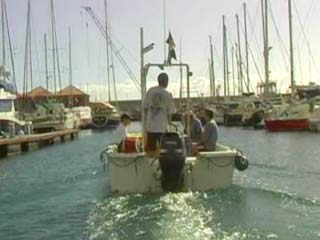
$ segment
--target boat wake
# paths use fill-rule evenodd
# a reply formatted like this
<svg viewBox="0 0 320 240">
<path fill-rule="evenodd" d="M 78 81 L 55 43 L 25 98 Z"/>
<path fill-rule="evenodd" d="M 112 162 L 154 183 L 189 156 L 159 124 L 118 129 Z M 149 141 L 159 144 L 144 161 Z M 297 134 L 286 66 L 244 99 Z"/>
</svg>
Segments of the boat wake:
<svg viewBox="0 0 320 240">
<path fill-rule="evenodd" d="M 86 234 L 90 240 L 105 239 L 256 239 L 264 236 L 256 232 L 242 227 L 235 227 L 230 231 L 225 229 L 219 218 L 217 212 L 221 212 L 221 209 L 225 209 L 234 202 L 242 202 L 241 197 L 242 189 L 237 187 L 231 187 L 230 189 L 205 193 L 192 192 L 184 193 L 160 195 L 143 195 L 139 194 L 108 198 L 101 202 L 97 203 L 95 208 L 91 213 L 87 223 L 88 225 Z"/>
</svg>

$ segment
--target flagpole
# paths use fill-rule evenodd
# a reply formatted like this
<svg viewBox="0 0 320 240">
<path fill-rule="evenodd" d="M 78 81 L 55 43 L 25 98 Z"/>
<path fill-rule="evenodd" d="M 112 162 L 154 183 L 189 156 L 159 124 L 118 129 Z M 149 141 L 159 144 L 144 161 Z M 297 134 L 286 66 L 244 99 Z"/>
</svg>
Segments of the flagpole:
<svg viewBox="0 0 320 240">
<path fill-rule="evenodd" d="M 163 22 L 164 20 L 163 24 L 164 30 L 163 28 L 164 32 L 164 43 L 163 41 L 164 45 L 164 64 L 166 61 L 166 54 L 167 56 L 166 51 L 166 7 L 165 0 L 163 0 Z"/>
</svg>

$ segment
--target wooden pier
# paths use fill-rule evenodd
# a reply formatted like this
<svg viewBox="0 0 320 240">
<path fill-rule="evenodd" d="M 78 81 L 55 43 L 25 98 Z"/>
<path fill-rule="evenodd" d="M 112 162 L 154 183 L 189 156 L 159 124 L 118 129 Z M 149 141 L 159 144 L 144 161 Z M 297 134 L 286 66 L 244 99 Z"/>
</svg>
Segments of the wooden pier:
<svg viewBox="0 0 320 240">
<path fill-rule="evenodd" d="M 3 158 L 8 156 L 8 150 L 9 146 L 14 145 L 20 145 L 20 148 L 21 152 L 28 152 L 29 150 L 29 144 L 34 143 L 42 144 L 46 145 L 50 145 L 54 143 L 55 139 L 59 138 L 61 142 L 64 142 L 66 137 L 69 136 L 72 141 L 77 135 L 78 137 L 79 130 L 75 129 L 70 129 L 66 130 L 59 131 L 40 134 L 35 134 L 23 136 L 17 136 L 13 138 L 10 138 L 0 139 L 0 158 Z"/>
</svg>

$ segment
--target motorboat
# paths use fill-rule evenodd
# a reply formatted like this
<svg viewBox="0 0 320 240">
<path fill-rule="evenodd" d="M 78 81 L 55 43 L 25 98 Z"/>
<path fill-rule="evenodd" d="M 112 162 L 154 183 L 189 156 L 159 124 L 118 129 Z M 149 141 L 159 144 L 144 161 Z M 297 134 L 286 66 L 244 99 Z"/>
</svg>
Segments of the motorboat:
<svg viewBox="0 0 320 240">
<path fill-rule="evenodd" d="M 245 156 L 239 150 L 220 144 L 217 145 L 215 151 L 207 152 L 201 152 L 194 156 L 188 156 L 184 154 L 183 148 L 179 148 L 178 141 L 172 141 L 173 134 L 171 134 L 170 144 L 175 146 L 175 152 L 162 148 L 159 155 L 155 157 L 148 156 L 147 152 L 136 152 L 128 153 L 118 152 L 116 145 L 111 145 L 101 154 L 102 160 L 107 162 L 110 182 L 112 192 L 117 194 L 140 193 L 178 192 L 181 191 L 205 191 L 229 187 L 233 182 L 233 172 L 235 167 L 241 171 L 248 167 L 248 162 Z"/>
<path fill-rule="evenodd" d="M 215 150 L 204 152 L 200 152 L 195 155 L 192 152 L 192 143 L 187 141 L 189 132 L 186 137 L 183 133 L 183 128 L 175 127 L 170 129 L 162 137 L 156 151 L 152 153 L 148 153 L 144 151 L 142 133 L 129 137 L 124 143 L 124 151 L 118 152 L 118 146 L 113 144 L 109 145 L 100 153 L 101 161 L 106 164 L 106 169 L 112 192 L 117 194 L 140 193 L 176 192 L 185 191 L 204 191 L 229 187 L 233 182 L 233 173 L 235 168 L 241 171 L 246 170 L 249 164 L 247 159 L 241 151 L 221 144 L 217 144 Z M 182 66 L 187 68 L 187 82 L 190 75 L 188 64 L 176 64 L 173 66 Z M 146 66 L 156 66 L 162 69 L 168 65 L 163 64 L 151 64 Z M 187 109 L 187 115 L 190 111 L 190 104 L 189 103 Z"/>
<path fill-rule="evenodd" d="M 15 94 L 16 90 L 14 84 L 9 80 L 10 72 L 6 71 L 4 66 L 0 64 L 0 137 L 13 137 L 18 134 L 27 134 L 31 133 L 31 128 L 32 123 L 23 121 L 19 119 L 19 113 L 16 109 L 16 96 Z"/>
</svg>

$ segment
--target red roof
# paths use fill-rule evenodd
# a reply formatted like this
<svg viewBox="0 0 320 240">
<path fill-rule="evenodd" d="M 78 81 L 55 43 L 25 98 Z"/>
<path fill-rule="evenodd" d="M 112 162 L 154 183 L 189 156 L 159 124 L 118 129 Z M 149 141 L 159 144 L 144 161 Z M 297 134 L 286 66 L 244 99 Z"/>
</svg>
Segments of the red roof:
<svg viewBox="0 0 320 240">
<path fill-rule="evenodd" d="M 85 95 L 88 95 L 79 89 L 73 86 L 70 85 L 68 86 L 56 93 L 57 96 L 72 96 L 70 95 L 74 96 Z"/>
<path fill-rule="evenodd" d="M 40 87 L 35 88 L 31 90 L 31 91 L 26 94 L 27 96 L 34 97 L 47 97 L 51 95 L 52 95 L 52 93 L 40 86 Z"/>
</svg>

